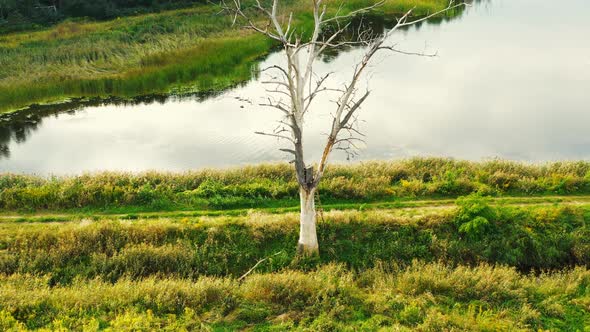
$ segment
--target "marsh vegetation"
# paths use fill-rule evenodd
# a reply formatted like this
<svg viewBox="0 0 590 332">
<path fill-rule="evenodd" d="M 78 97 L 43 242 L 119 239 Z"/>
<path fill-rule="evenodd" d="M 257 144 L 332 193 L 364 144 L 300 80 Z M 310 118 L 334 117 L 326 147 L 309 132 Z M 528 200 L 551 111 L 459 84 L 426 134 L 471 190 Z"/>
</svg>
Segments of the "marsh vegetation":
<svg viewBox="0 0 590 332">
<path fill-rule="evenodd" d="M 146 210 L 175 210 L 218 209 L 260 207 L 295 207 L 298 202 L 298 185 L 291 165 L 284 163 L 242 167 L 226 170 L 213 169 L 180 173 L 158 172 L 131 173 L 106 172 L 74 176 L 42 176 L 5 174 L 0 177 L 0 208 L 7 210 L 58 211 L 79 209 L 112 211 L 129 209 Z M 483 162 L 473 162 L 436 158 L 415 158 L 392 162 L 370 162 L 348 165 L 335 165 L 327 170 L 318 192 L 323 203 L 365 203 L 379 201 L 401 201 L 413 198 L 454 198 L 465 195 L 474 194 L 499 196 L 588 195 L 590 191 L 590 162 L 560 162 L 541 164 L 531 164 L 498 160 Z"/>
<path fill-rule="evenodd" d="M 58 101 L 73 97 L 114 96 L 131 97 L 154 93 L 173 93 L 220 90 L 252 78 L 252 67 L 276 45 L 260 36 L 232 27 L 231 18 L 219 14 L 220 8 L 210 4 L 190 8 L 136 16 L 123 17 L 108 21 L 66 21 L 45 29 L 0 35 L 0 111 L 9 111 L 39 102 Z M 390 18 L 414 6 L 414 1 L 395 1 L 379 9 L 377 15 Z M 418 3 L 415 15 L 422 15 L 445 7 L 448 2 L 441 0 L 429 0 Z M 342 10 L 346 12 L 365 5 L 367 1 L 347 1 Z M 301 0 L 290 4 L 295 12 L 306 12 L 310 10 Z M 298 24 L 304 26 L 311 24 L 303 18 Z M 336 8 L 336 2 L 330 1 L 332 11 Z M 454 11 L 449 17 L 460 14 Z"/>
</svg>

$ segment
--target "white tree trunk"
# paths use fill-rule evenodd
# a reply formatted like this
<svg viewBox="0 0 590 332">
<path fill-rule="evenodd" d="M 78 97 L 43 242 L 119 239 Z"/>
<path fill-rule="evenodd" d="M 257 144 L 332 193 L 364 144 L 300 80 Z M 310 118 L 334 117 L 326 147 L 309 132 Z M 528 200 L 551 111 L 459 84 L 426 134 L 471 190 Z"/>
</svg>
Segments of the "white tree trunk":
<svg viewBox="0 0 590 332">
<path fill-rule="evenodd" d="M 300 187 L 300 203 L 301 207 L 300 222 L 300 234 L 297 251 L 301 255 L 315 255 L 319 254 L 319 249 L 316 228 L 316 218 L 315 201 L 314 197 L 315 189 L 307 190 Z"/>
</svg>

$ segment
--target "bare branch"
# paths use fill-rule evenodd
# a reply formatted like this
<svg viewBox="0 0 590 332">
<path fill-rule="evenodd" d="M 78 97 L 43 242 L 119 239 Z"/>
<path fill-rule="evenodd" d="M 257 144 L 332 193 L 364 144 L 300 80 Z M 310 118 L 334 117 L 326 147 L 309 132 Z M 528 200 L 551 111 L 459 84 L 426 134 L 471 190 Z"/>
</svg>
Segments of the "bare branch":
<svg viewBox="0 0 590 332">
<path fill-rule="evenodd" d="M 261 73 L 270 70 L 278 70 L 283 74 L 285 78 L 289 78 L 290 76 L 288 72 L 283 68 L 277 65 L 273 65 L 271 66 L 270 66 L 260 70 Z"/>
<path fill-rule="evenodd" d="M 290 114 L 290 111 L 281 105 L 279 104 L 270 103 L 270 102 L 268 103 L 263 103 L 259 104 L 259 106 L 268 107 L 274 108 L 281 111 L 287 115 Z"/>
<path fill-rule="evenodd" d="M 364 13 L 372 10 L 381 6 L 385 3 L 385 0 L 382 0 L 370 6 L 365 7 L 351 12 L 344 15 L 340 15 L 336 14 L 336 15 L 330 18 L 323 21 L 322 22 L 323 24 L 343 19 L 352 17 L 358 14 Z"/>
<path fill-rule="evenodd" d="M 312 92 L 311 89 L 311 80 L 310 83 L 310 91 L 308 96 L 304 98 L 304 101 L 307 101 L 307 105 L 305 107 L 304 112 L 306 112 L 311 104 L 313 100 L 317 95 L 319 93 L 324 91 L 328 91 L 328 88 L 322 88 L 322 87 L 325 82 L 333 73 L 334 72 L 329 72 L 322 77 L 316 81 L 316 85 Z"/>
<path fill-rule="evenodd" d="M 283 252 L 282 250 L 272 255 L 267 257 L 260 260 L 250 269 L 247 272 L 237 279 L 238 282 L 240 282 L 244 279 L 251 273 L 262 263 L 267 260 L 282 253 Z"/>
<path fill-rule="evenodd" d="M 412 21 L 408 21 L 409 16 L 413 11 L 413 9 L 404 15 L 402 22 L 398 22 L 397 28 L 414 25 L 418 23 L 426 21 L 432 18 L 441 14 L 457 8 L 471 6 L 467 2 L 451 0 L 449 4 L 446 8 L 433 13 L 421 18 Z"/>
<path fill-rule="evenodd" d="M 335 141 L 334 143 L 337 144 L 344 142 L 348 142 L 349 143 L 355 141 L 357 141 L 365 143 L 364 139 L 363 139 L 356 137 L 345 137 L 347 138 L 342 138 Z"/>
<path fill-rule="evenodd" d="M 285 139 L 295 144 L 295 141 L 291 138 L 283 135 L 270 133 L 260 132 L 256 132 L 254 133 L 260 135 L 264 136 L 268 136 L 277 138 L 281 139 Z"/>
<path fill-rule="evenodd" d="M 406 55 L 414 56 L 427 57 L 436 57 L 438 56 L 438 52 L 432 53 L 416 52 L 412 52 L 404 51 L 397 49 L 393 46 L 382 46 L 377 49 L 379 50 L 388 50 L 399 54 Z"/>
<path fill-rule="evenodd" d="M 284 37 L 282 33 L 282 29 L 278 29 L 275 31 L 278 33 L 272 33 L 269 29 L 270 24 L 268 24 L 264 27 L 261 27 L 252 21 L 251 17 L 250 17 L 243 12 L 242 7 L 240 0 L 233 0 L 233 5 L 228 5 L 225 0 L 222 0 L 220 4 L 223 10 L 227 12 L 232 14 L 233 18 L 232 24 L 235 25 L 238 19 L 241 18 L 248 23 L 243 27 L 250 29 L 267 36 L 272 39 L 282 42 L 287 42 Z M 273 19 L 272 12 L 270 12 L 263 7 L 261 3 L 257 0 L 255 8 L 264 15 L 269 18 L 274 24 L 277 18 Z M 275 5 L 278 0 L 274 0 Z M 277 28 L 277 25 L 275 24 L 275 29 Z M 280 23 L 278 26 L 280 28 Z"/>
<path fill-rule="evenodd" d="M 346 125 L 357 109 L 359 109 L 362 104 L 368 97 L 370 93 L 370 91 L 366 91 L 366 93 L 357 101 L 351 106 L 350 107 L 347 113 L 340 123 L 340 128 L 344 127 Z"/>
<path fill-rule="evenodd" d="M 295 151 L 291 149 L 281 148 L 282 149 L 278 149 L 281 151 L 293 154 L 294 155 L 296 155 L 296 152 Z"/>
</svg>

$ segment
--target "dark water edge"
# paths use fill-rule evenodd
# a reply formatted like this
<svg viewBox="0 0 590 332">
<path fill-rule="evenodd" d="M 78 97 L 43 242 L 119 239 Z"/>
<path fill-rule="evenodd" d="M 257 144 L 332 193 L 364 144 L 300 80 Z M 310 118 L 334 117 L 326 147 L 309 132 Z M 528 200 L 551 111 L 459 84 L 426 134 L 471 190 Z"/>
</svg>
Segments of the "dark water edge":
<svg viewBox="0 0 590 332">
<path fill-rule="evenodd" d="M 55 117 L 61 114 L 73 114 L 82 109 L 88 107 L 113 106 L 134 106 L 150 104 L 164 104 L 175 101 L 191 101 L 202 102 L 210 98 L 218 96 L 227 91 L 244 85 L 248 81 L 239 83 L 221 90 L 213 90 L 179 94 L 171 93 L 166 94 L 158 93 L 127 98 L 115 96 L 103 97 L 91 97 L 71 98 L 65 101 L 51 104 L 33 104 L 25 108 L 9 113 L 4 113 L 0 114 L 0 159 L 10 157 L 9 143 L 13 140 L 18 143 L 24 143 L 31 134 L 32 136 L 42 123 L 44 118 Z"/>
</svg>

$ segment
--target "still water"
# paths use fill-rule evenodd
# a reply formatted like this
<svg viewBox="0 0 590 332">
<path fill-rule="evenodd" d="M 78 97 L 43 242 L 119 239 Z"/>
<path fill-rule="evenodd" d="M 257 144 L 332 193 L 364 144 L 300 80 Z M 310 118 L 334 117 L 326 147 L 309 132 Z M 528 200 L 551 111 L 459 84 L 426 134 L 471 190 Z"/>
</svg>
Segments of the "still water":
<svg viewBox="0 0 590 332">
<path fill-rule="evenodd" d="M 496 157 L 515 160 L 538 161 L 565 159 L 590 159 L 590 2 L 586 0 L 491 0 L 476 3 L 457 19 L 435 24 L 427 24 L 394 34 L 391 40 L 404 50 L 438 52 L 438 58 L 426 58 L 381 54 L 371 67 L 369 85 L 373 93 L 360 112 L 366 143 L 359 153 L 358 160 L 407 158 L 413 156 L 440 156 L 474 160 Z M 0 171 L 45 174 L 70 174 L 101 170 L 143 171 L 153 169 L 174 171 L 206 167 L 222 167 L 269 161 L 287 160 L 288 156 L 277 150 L 283 145 L 271 138 L 255 135 L 255 131 L 272 130 L 278 117 L 275 111 L 254 106 L 264 95 L 261 82 L 254 80 L 242 86 L 213 96 L 151 100 L 142 103 L 81 106 L 29 114 L 14 115 L 0 123 Z M 319 101 L 308 118 L 305 139 L 309 161 L 313 161 L 319 156 L 331 119 L 329 115 L 334 106 L 327 97 Z M 362 55 L 363 49 L 352 49 L 316 66 L 319 72 L 335 71 L 334 84 L 348 77 L 351 67 Z M 281 62 L 281 53 L 274 53 L 265 60 L 260 67 Z M 336 151 L 331 159 L 345 161 L 345 155 Z"/>
</svg>

